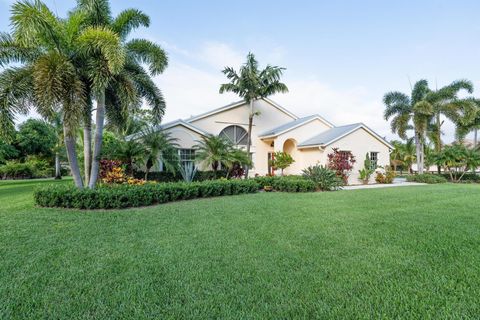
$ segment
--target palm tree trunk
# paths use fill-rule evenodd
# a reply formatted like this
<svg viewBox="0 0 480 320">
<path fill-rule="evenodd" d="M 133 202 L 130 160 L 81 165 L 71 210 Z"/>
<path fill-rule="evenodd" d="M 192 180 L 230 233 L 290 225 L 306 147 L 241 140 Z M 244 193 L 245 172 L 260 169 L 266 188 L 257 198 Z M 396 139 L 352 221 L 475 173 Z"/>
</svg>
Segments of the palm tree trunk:
<svg viewBox="0 0 480 320">
<path fill-rule="evenodd" d="M 415 137 L 416 151 L 417 171 L 419 174 L 423 174 L 424 173 L 423 162 L 422 145 L 420 137 L 418 132 L 415 132 Z"/>
<path fill-rule="evenodd" d="M 55 154 L 55 179 L 59 179 L 63 178 L 61 176 L 60 159 L 60 156 L 58 150 Z"/>
<path fill-rule="evenodd" d="M 147 165 L 146 167 L 144 179 L 146 181 L 148 181 L 149 168 Z"/>
<path fill-rule="evenodd" d="M 441 133 L 441 124 L 440 113 L 437 113 L 436 117 L 437 129 L 436 136 L 437 134 L 436 140 L 437 138 L 436 150 L 437 154 L 442 151 Z M 437 165 L 437 173 L 440 174 L 441 174 L 441 166 L 439 165 Z"/>
<path fill-rule="evenodd" d="M 105 112 L 105 91 L 101 90 L 97 99 L 96 119 L 96 123 L 94 143 L 94 147 L 91 172 L 89 184 L 89 188 L 94 189 L 98 178 L 100 162 L 102 144 Z"/>
<path fill-rule="evenodd" d="M 84 123 L 84 127 L 83 131 L 84 137 L 84 169 L 85 175 L 84 179 L 85 181 L 85 185 L 89 185 L 91 169 L 92 161 L 92 138 L 91 131 L 92 127 L 91 118 L 91 113 L 87 113 L 89 114 L 85 116 Z"/>
<path fill-rule="evenodd" d="M 251 157 L 250 151 L 251 149 L 251 145 L 252 129 L 253 125 L 254 109 L 254 101 L 252 100 L 251 99 L 250 104 L 249 120 L 248 127 L 247 147 L 247 153 L 248 157 Z M 245 178 L 248 178 L 249 171 L 249 167 L 247 164 L 245 171 Z"/>
<path fill-rule="evenodd" d="M 474 131 L 474 143 L 473 147 L 475 148 L 477 147 L 478 139 L 478 128 L 475 128 Z"/>
<path fill-rule="evenodd" d="M 77 159 L 76 148 L 75 136 L 69 128 L 64 125 L 64 141 L 70 168 L 76 187 L 83 188 L 83 181 L 81 176 L 79 167 Z"/>
</svg>

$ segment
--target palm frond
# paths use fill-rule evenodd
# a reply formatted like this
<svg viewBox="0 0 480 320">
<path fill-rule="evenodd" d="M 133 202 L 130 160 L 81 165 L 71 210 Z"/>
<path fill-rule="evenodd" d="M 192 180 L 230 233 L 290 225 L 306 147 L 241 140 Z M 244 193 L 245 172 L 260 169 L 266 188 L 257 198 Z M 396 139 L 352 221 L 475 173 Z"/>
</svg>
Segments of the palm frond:
<svg viewBox="0 0 480 320">
<path fill-rule="evenodd" d="M 30 63 L 38 57 L 41 53 L 40 49 L 35 47 L 25 46 L 15 41 L 8 33 L 0 32 L 0 67 L 3 67 L 11 63 Z"/>
<path fill-rule="evenodd" d="M 77 7 L 85 12 L 88 21 L 88 25 L 95 26 L 105 26 L 110 24 L 112 20 L 111 13 L 110 5 L 108 0 L 77 0 Z"/>
<path fill-rule="evenodd" d="M 14 40 L 24 46 L 34 46 L 39 44 L 43 44 L 49 47 L 59 50 L 63 47 L 64 37 L 60 21 L 50 10 L 44 3 L 39 0 L 30 1 L 24 0 L 12 4 L 10 21 L 12 26 Z"/>
<path fill-rule="evenodd" d="M 166 104 L 165 100 L 161 91 L 156 85 L 151 78 L 141 66 L 137 64 L 133 61 L 129 61 L 125 66 L 125 72 L 128 73 L 136 87 L 139 97 L 143 98 L 152 111 L 154 125 L 160 123 L 163 116 L 165 112 Z"/>
<path fill-rule="evenodd" d="M 32 77 L 31 67 L 27 66 L 25 67 L 17 67 L 4 70 L 0 75 L 0 137 L 9 141 L 14 137 L 15 121 L 16 114 L 26 114 L 33 102 Z"/>
<path fill-rule="evenodd" d="M 135 9 L 128 9 L 121 12 L 112 22 L 111 26 L 113 31 L 120 35 L 121 38 L 126 38 L 129 33 L 133 30 L 141 26 L 149 27 L 150 23 L 150 19 L 148 15 L 139 10 Z"/>
<path fill-rule="evenodd" d="M 148 65 L 150 73 L 152 76 L 160 74 L 164 71 L 168 64 L 168 58 L 166 52 L 158 45 L 150 41 L 143 39 L 134 39 L 126 43 L 126 49 L 128 54 L 139 63 L 144 63 Z"/>
<path fill-rule="evenodd" d="M 33 84 L 37 109 L 45 118 L 51 118 L 56 111 L 56 106 L 61 105 L 63 108 L 64 117 L 64 122 L 73 127 L 79 123 L 85 102 L 85 94 L 84 85 L 79 77 L 76 69 L 66 57 L 55 51 L 44 55 L 38 59 L 33 67 Z"/>
<path fill-rule="evenodd" d="M 411 101 L 412 105 L 414 105 L 418 102 L 424 100 L 427 95 L 430 91 L 429 87 L 428 86 L 428 81 L 423 79 L 416 82 L 414 85 L 411 96 Z"/>
</svg>

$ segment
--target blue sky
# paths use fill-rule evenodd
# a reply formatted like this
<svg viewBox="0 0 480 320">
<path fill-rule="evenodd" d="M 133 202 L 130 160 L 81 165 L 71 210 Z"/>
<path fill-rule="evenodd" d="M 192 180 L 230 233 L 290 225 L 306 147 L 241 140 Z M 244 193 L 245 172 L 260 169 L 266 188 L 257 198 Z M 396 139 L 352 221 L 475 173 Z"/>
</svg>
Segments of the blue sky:
<svg viewBox="0 0 480 320">
<path fill-rule="evenodd" d="M 291 90 L 288 94 L 274 96 L 272 98 L 300 116 L 319 113 L 337 125 L 362 121 L 384 136 L 393 138 L 388 125 L 382 118 L 383 108 L 382 97 L 385 92 L 393 90 L 408 92 L 410 88 L 409 82 L 425 78 L 430 81 L 432 87 L 445 85 L 454 80 L 464 78 L 472 80 L 478 89 L 476 95 L 480 97 L 480 47 L 479 43 L 480 25 L 477 21 L 480 1 L 247 1 L 154 1 L 140 0 L 134 1 L 116 0 L 111 3 L 114 13 L 133 6 L 149 14 L 152 21 L 151 28 L 138 30 L 135 35 L 148 38 L 161 44 L 169 54 L 170 62 L 168 70 L 155 79 L 167 98 L 166 121 L 186 117 L 226 104 L 237 99 L 232 95 L 218 95 L 218 88 L 224 79 L 220 71 L 226 65 L 239 66 L 249 51 L 254 52 L 262 64 L 268 63 L 287 67 L 284 80 Z M 47 4 L 61 16 L 73 6 L 75 1 L 45 0 Z M 0 30 L 7 30 L 10 0 L 0 0 Z M 453 139 L 453 127 L 447 124 L 445 141 Z"/>
</svg>

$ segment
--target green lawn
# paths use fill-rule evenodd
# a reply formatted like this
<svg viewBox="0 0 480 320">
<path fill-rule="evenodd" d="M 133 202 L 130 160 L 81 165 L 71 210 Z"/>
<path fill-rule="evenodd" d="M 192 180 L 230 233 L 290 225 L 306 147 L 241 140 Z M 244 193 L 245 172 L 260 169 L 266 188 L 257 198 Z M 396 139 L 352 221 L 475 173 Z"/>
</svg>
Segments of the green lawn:
<svg viewBox="0 0 480 320">
<path fill-rule="evenodd" d="M 86 212 L 69 210 L 33 208 L 31 191 L 34 186 L 45 181 L 0 183 L 0 319 L 62 319 L 223 318 L 249 319 L 310 318 L 413 318 L 417 319 L 476 318 L 480 315 L 480 185 L 440 185 L 302 194 L 268 193 L 188 201 L 138 209 Z"/>
</svg>

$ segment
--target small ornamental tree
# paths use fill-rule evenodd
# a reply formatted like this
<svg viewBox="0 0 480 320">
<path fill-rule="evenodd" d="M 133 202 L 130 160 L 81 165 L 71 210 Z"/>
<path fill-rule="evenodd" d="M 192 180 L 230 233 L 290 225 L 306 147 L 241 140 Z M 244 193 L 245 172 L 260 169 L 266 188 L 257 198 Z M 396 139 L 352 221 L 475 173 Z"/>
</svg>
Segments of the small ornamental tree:
<svg viewBox="0 0 480 320">
<path fill-rule="evenodd" d="M 355 157 L 353 155 L 350 151 L 339 151 L 338 148 L 332 148 L 333 152 L 327 155 L 328 161 L 328 168 L 335 171 L 337 175 L 342 179 L 344 184 L 347 185 L 348 183 L 348 179 L 355 163 L 356 163 Z"/>
<path fill-rule="evenodd" d="M 275 152 L 274 155 L 273 160 L 270 161 L 270 164 L 273 168 L 282 170 L 281 171 L 281 175 L 283 176 L 283 172 L 285 168 L 289 167 L 291 164 L 295 162 L 291 155 L 285 152 Z"/>
</svg>

